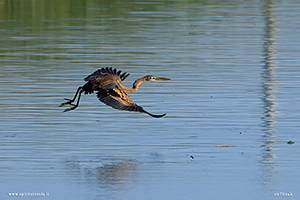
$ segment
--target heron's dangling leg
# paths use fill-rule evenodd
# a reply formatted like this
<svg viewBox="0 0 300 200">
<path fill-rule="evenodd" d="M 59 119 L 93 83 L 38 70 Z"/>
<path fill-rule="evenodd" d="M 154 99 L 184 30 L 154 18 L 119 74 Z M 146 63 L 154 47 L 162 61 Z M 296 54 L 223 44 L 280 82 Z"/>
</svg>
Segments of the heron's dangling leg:
<svg viewBox="0 0 300 200">
<path fill-rule="evenodd" d="M 68 101 L 63 103 L 59 106 L 61 107 L 65 105 L 70 104 L 74 102 L 79 92 L 81 91 L 83 87 L 81 86 L 79 87 L 78 88 L 72 100 L 67 98 L 63 99 Z"/>
<path fill-rule="evenodd" d="M 80 100 L 82 92 L 84 92 L 84 91 L 81 87 L 80 91 L 79 89 L 77 93 L 79 93 L 79 94 L 76 105 L 72 104 L 69 104 L 74 106 L 69 108 L 68 108 L 63 111 L 64 112 L 66 112 L 76 109 L 79 105 Z M 76 95 L 77 97 L 77 94 Z"/>
<path fill-rule="evenodd" d="M 80 86 L 77 90 L 75 95 L 74 95 L 73 99 L 71 99 L 65 98 L 66 102 L 62 103 L 59 107 L 61 107 L 67 105 L 72 105 L 77 107 L 78 106 L 81 93 L 84 91 L 82 86 Z M 77 103 L 76 105 L 72 104 L 76 99 L 78 94 L 79 94 L 79 99 L 78 97 Z"/>
</svg>

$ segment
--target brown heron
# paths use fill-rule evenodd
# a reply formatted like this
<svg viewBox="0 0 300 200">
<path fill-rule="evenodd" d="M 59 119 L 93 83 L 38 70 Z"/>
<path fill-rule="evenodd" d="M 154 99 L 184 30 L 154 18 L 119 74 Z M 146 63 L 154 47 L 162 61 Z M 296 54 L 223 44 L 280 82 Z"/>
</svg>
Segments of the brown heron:
<svg viewBox="0 0 300 200">
<path fill-rule="evenodd" d="M 122 73 L 121 70 L 114 69 L 106 67 L 97 70 L 93 73 L 85 78 L 86 83 L 82 86 L 78 87 L 77 91 L 73 99 L 69 99 L 65 98 L 66 102 L 62 103 L 60 107 L 67 105 L 71 105 L 72 107 L 65 109 L 64 112 L 70 111 L 75 109 L 78 107 L 81 96 L 82 93 L 89 94 L 94 93 L 92 92 L 97 91 L 97 96 L 100 101 L 113 108 L 120 110 L 139 112 L 145 113 L 153 117 L 158 118 L 165 116 L 166 114 L 159 115 L 155 115 L 148 112 L 131 100 L 127 94 L 134 92 L 138 90 L 140 84 L 146 81 L 165 80 L 171 80 L 167 78 L 162 78 L 151 76 L 146 76 L 138 79 L 133 83 L 133 87 L 129 88 L 124 85 L 120 82 L 125 80 L 130 74 L 126 72 Z M 76 99 L 77 97 L 77 104 L 72 104 Z"/>
</svg>

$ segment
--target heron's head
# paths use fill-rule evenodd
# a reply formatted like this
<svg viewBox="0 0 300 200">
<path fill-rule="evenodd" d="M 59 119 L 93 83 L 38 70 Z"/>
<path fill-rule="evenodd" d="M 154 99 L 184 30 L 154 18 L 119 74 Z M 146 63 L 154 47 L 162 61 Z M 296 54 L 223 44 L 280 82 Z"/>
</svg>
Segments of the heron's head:
<svg viewBox="0 0 300 200">
<path fill-rule="evenodd" d="M 144 77 L 146 81 L 152 81 L 167 80 L 172 80 L 168 78 L 156 77 L 148 75 Z"/>
</svg>

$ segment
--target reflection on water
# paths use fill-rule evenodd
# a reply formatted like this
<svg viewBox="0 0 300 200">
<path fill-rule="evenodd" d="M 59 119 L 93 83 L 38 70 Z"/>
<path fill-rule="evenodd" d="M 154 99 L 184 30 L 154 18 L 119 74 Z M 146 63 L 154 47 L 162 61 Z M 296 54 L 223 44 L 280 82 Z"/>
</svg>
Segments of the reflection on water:
<svg viewBox="0 0 300 200">
<path fill-rule="evenodd" d="M 134 163 L 126 161 L 124 161 L 115 163 L 107 164 L 103 165 L 105 166 L 97 167 L 97 173 L 96 175 L 97 179 L 105 184 L 114 184 L 118 183 L 122 182 L 120 181 L 125 182 L 122 180 L 129 176 L 130 171 L 131 171 L 134 169 L 135 165 Z"/>
<path fill-rule="evenodd" d="M 105 187 L 108 185 L 125 185 L 131 180 L 137 172 L 138 161 L 131 159 L 121 159 L 113 161 L 111 159 L 101 160 L 80 161 L 73 158 L 72 160 L 68 160 L 66 163 L 67 168 L 71 171 L 73 171 L 74 175 L 78 175 L 83 174 L 88 182 L 96 182 L 101 187 Z"/>
<path fill-rule="evenodd" d="M 276 17 L 273 10 L 274 6 L 273 1 L 265 1 L 263 9 L 265 23 L 264 45 L 263 43 L 264 53 L 264 63 L 262 76 L 263 82 L 263 99 L 264 104 L 263 129 L 265 133 L 263 137 L 262 154 L 262 158 L 261 163 L 263 164 L 263 168 L 262 175 L 264 179 L 263 182 L 267 183 L 271 181 L 274 175 L 275 165 L 274 159 L 275 155 L 273 151 L 274 151 L 274 144 L 276 141 L 275 128 L 276 106 L 275 98 L 274 98 L 276 90 L 276 83 L 275 79 L 276 71 L 276 65 L 275 56 L 276 54 L 274 46 L 275 41 L 276 37 Z"/>
</svg>

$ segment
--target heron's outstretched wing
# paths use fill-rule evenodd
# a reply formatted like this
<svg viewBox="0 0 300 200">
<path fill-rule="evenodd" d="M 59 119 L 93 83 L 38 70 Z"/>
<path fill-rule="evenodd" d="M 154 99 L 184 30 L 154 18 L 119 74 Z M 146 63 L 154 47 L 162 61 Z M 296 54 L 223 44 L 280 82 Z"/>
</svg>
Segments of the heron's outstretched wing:
<svg viewBox="0 0 300 200">
<path fill-rule="evenodd" d="M 97 96 L 99 99 L 101 101 L 107 105 L 112 107 L 113 108 L 120 110 L 130 111 L 139 112 L 145 113 L 153 117 L 159 118 L 165 116 L 165 114 L 161 115 L 155 115 L 150 113 L 146 111 L 140 106 L 139 106 L 131 100 L 127 94 L 119 87 L 121 86 L 116 86 L 115 88 L 107 90 L 103 89 L 102 89 L 97 92 Z"/>
<path fill-rule="evenodd" d="M 124 91 L 118 86 L 117 85 L 114 89 L 110 89 L 108 90 L 102 89 L 97 92 L 97 96 L 99 99 L 101 101 L 107 105 L 119 110 L 134 111 L 139 112 L 143 112 L 143 108 L 134 103 Z"/>
<path fill-rule="evenodd" d="M 97 70 L 93 73 L 85 78 L 84 80 L 87 81 L 91 81 L 103 76 L 107 75 L 108 74 L 116 75 L 120 77 L 121 81 L 125 80 L 130 74 L 126 72 L 122 73 L 122 72 L 120 69 L 119 71 L 116 69 L 105 67 L 107 68 L 102 68 Z"/>
</svg>

